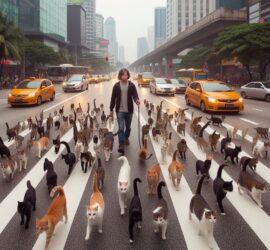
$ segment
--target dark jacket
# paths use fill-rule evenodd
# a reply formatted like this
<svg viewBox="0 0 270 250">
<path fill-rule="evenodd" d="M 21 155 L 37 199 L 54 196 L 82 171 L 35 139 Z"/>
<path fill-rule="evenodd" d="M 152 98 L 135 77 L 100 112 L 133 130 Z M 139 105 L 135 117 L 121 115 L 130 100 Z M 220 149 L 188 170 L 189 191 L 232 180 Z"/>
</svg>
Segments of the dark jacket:
<svg viewBox="0 0 270 250">
<path fill-rule="evenodd" d="M 116 107 L 116 113 L 120 112 L 119 111 L 120 106 L 121 102 L 121 91 L 120 82 L 117 82 L 114 86 L 112 92 L 111 100 L 110 105 L 110 111 L 113 111 L 114 107 Z M 128 91 L 127 95 L 128 101 L 128 111 L 129 113 L 133 113 L 134 109 L 133 105 L 133 101 L 135 102 L 139 99 L 135 84 L 130 81 L 128 83 Z"/>
</svg>

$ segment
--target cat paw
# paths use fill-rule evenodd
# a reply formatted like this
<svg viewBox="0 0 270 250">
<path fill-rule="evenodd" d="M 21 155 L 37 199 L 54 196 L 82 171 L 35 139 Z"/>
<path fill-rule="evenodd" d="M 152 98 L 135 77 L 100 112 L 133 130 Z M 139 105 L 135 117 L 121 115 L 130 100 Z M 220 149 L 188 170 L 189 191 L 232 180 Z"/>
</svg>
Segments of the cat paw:
<svg viewBox="0 0 270 250">
<path fill-rule="evenodd" d="M 99 229 L 98 231 L 99 233 L 103 233 L 102 229 Z"/>
<path fill-rule="evenodd" d="M 158 229 L 156 229 L 155 228 L 154 233 L 158 233 Z"/>
<path fill-rule="evenodd" d="M 130 239 L 129 242 L 131 245 L 133 242 L 133 240 Z"/>
<path fill-rule="evenodd" d="M 263 205 L 262 204 L 258 204 L 259 207 L 262 208 L 263 208 Z"/>
<path fill-rule="evenodd" d="M 124 211 L 121 211 L 120 215 L 121 214 L 122 217 L 125 213 Z"/>
<path fill-rule="evenodd" d="M 162 239 L 165 240 L 166 240 L 166 236 L 163 236 Z"/>
<path fill-rule="evenodd" d="M 86 235 L 85 240 L 89 240 L 89 236 L 87 236 Z"/>
<path fill-rule="evenodd" d="M 142 229 L 142 226 L 140 225 L 138 225 L 138 229 Z"/>
<path fill-rule="evenodd" d="M 220 214 L 223 216 L 225 216 L 227 214 L 224 212 Z"/>
</svg>

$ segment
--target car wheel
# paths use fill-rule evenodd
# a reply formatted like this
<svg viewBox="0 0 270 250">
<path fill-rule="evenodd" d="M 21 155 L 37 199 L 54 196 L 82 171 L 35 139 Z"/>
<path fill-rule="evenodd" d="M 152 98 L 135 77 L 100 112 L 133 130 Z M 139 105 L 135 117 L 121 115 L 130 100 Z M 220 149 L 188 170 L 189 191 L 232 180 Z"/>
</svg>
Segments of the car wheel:
<svg viewBox="0 0 270 250">
<path fill-rule="evenodd" d="M 189 100 L 187 96 L 185 96 L 186 105 L 190 106 L 190 104 Z"/>
<path fill-rule="evenodd" d="M 84 91 L 83 86 L 82 84 L 81 89 L 81 91 Z"/>
<path fill-rule="evenodd" d="M 206 111 L 205 103 L 203 101 L 202 103 L 201 101 L 200 106 L 201 111 L 205 113 Z"/>
<path fill-rule="evenodd" d="M 53 93 L 50 99 L 50 101 L 54 101 L 55 97 L 55 93 Z"/>
<path fill-rule="evenodd" d="M 41 96 L 38 96 L 37 100 L 37 104 L 39 107 L 42 103 L 42 100 Z"/>
<path fill-rule="evenodd" d="M 87 91 L 89 87 L 87 83 L 86 89 Z"/>
<path fill-rule="evenodd" d="M 150 86 L 149 87 L 151 95 L 152 94 L 152 90 Z"/>
<path fill-rule="evenodd" d="M 241 92 L 241 97 L 245 99 L 247 98 L 247 94 L 245 92 Z"/>
<path fill-rule="evenodd" d="M 266 102 L 270 102 L 270 95 L 269 94 L 265 96 L 265 98 Z"/>
<path fill-rule="evenodd" d="M 154 93 L 156 94 L 154 95 L 157 95 L 157 91 L 156 88 Z"/>
</svg>

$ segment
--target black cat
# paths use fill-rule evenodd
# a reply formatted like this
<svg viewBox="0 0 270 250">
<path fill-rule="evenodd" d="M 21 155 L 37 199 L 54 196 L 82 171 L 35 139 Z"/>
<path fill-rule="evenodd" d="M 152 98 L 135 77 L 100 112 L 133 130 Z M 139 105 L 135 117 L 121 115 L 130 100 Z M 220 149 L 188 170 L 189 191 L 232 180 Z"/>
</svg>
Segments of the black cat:
<svg viewBox="0 0 270 250">
<path fill-rule="evenodd" d="M 186 152 L 188 147 L 187 146 L 186 140 L 185 139 L 181 139 L 180 142 L 178 142 L 177 146 L 178 152 L 180 156 L 181 159 L 186 160 Z"/>
<path fill-rule="evenodd" d="M 17 210 L 18 212 L 21 216 L 21 225 L 25 224 L 24 223 L 24 217 L 26 217 L 25 229 L 28 229 L 29 225 L 29 222 L 31 218 L 31 213 L 32 209 L 34 212 L 36 209 L 36 192 L 34 188 L 32 186 L 30 181 L 27 181 L 27 188 L 28 188 L 24 196 L 24 198 L 23 202 L 18 202 Z"/>
<path fill-rule="evenodd" d="M 50 194 L 50 193 L 53 188 L 53 187 L 57 186 L 57 175 L 55 171 L 54 170 L 53 163 L 46 158 L 45 157 L 44 166 L 44 171 L 47 171 L 46 176 L 47 185 L 49 194 Z"/>
<path fill-rule="evenodd" d="M 227 193 L 228 192 L 232 192 L 233 190 L 233 181 L 224 181 L 221 176 L 222 176 L 222 171 L 225 166 L 226 168 L 226 165 L 224 164 L 220 166 L 218 170 L 217 175 L 213 183 L 213 190 L 216 196 L 216 199 L 220 209 L 222 215 L 226 215 L 225 214 L 224 208 L 222 202 L 225 197 L 226 197 Z"/>
<path fill-rule="evenodd" d="M 206 117 L 206 119 L 212 122 L 212 125 L 221 126 L 222 126 L 222 122 L 225 120 L 225 116 L 220 117 L 222 118 L 215 116 L 214 117 L 212 113 L 211 115 L 211 118 Z"/>
<path fill-rule="evenodd" d="M 232 139 L 229 135 L 227 131 L 227 136 L 222 139 L 221 142 L 221 153 L 224 153 L 224 149 L 226 148 L 229 143 L 231 143 Z"/>
<path fill-rule="evenodd" d="M 225 148 L 224 153 L 225 151 L 225 158 L 224 158 L 226 161 L 227 157 L 230 157 L 233 164 L 235 164 L 234 159 L 236 159 L 237 164 L 239 160 L 238 155 L 241 151 L 242 151 L 241 146 L 235 146 L 235 148 L 231 148 L 229 147 Z"/>
<path fill-rule="evenodd" d="M 35 119 L 36 117 L 37 126 L 37 130 L 40 138 L 45 136 L 45 129 L 43 125 L 42 126 L 43 121 L 42 120 L 38 120 L 36 116 Z"/>
<path fill-rule="evenodd" d="M 58 137 L 55 139 L 53 139 L 53 144 L 55 147 L 55 152 L 57 155 L 60 149 L 60 136 L 56 136 Z"/>
<path fill-rule="evenodd" d="M 68 166 L 68 175 L 70 175 L 73 167 L 76 161 L 76 159 L 75 154 L 71 152 L 70 148 L 67 142 L 63 141 L 61 141 L 60 144 L 64 144 L 65 145 L 67 150 L 67 154 L 62 154 L 62 160 L 63 158 L 65 162 Z"/>
<path fill-rule="evenodd" d="M 1 137 L 0 138 L 0 154 L 2 159 L 4 156 L 5 156 L 9 158 L 11 155 L 10 156 L 10 151 L 9 149 L 4 143 Z"/>
<path fill-rule="evenodd" d="M 136 223 L 138 223 L 138 228 L 141 228 L 142 216 L 142 210 L 141 203 L 138 192 L 137 183 L 138 182 L 142 183 L 140 182 L 142 181 L 138 178 L 135 178 L 133 182 L 134 194 L 129 207 L 129 227 L 130 243 L 133 243 L 134 239 L 133 238 L 133 228 Z"/>
<path fill-rule="evenodd" d="M 212 158 L 207 158 L 205 161 L 199 160 L 196 161 L 196 173 L 198 177 L 199 173 L 202 175 L 206 175 L 205 176 L 209 181 L 210 177 L 209 172 L 211 166 L 212 160 L 211 162 Z"/>
<path fill-rule="evenodd" d="M 86 152 L 81 152 L 81 164 L 82 170 L 85 174 L 87 171 L 89 165 L 90 168 L 93 162 L 94 162 L 94 158 L 91 153 L 90 151 Z"/>
</svg>

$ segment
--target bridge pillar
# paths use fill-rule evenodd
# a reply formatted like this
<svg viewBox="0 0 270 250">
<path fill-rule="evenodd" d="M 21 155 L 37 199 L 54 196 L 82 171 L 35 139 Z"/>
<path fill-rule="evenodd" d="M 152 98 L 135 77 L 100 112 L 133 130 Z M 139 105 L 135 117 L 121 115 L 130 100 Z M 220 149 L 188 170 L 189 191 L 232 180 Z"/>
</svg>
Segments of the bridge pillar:
<svg viewBox="0 0 270 250">
<path fill-rule="evenodd" d="M 166 57 L 165 73 L 165 76 L 169 78 L 173 77 L 173 60 L 172 56 L 170 56 Z"/>
</svg>

